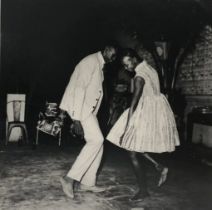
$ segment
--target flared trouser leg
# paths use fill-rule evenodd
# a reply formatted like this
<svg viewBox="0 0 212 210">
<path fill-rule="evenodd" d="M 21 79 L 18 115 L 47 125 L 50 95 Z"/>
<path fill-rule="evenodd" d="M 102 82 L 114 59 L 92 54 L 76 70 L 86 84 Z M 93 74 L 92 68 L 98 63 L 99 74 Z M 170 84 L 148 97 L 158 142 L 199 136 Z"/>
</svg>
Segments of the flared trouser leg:
<svg viewBox="0 0 212 210">
<path fill-rule="evenodd" d="M 88 186 L 92 186 L 95 185 L 96 179 L 96 174 L 98 169 L 101 162 L 103 151 L 103 143 L 104 139 L 101 131 L 99 125 L 97 118 L 95 115 L 91 114 L 87 119 L 81 122 L 84 130 L 84 136 L 86 143 L 82 149 L 67 175 L 67 176 L 84 184 Z"/>
</svg>

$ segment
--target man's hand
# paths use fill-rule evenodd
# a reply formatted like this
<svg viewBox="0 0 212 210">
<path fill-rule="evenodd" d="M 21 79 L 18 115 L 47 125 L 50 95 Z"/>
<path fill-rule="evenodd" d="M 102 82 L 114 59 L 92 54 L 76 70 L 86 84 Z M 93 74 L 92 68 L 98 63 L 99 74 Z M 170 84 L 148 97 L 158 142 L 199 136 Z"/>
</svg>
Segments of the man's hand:
<svg viewBox="0 0 212 210">
<path fill-rule="evenodd" d="M 60 110 L 60 112 L 58 116 L 59 120 L 60 118 L 62 122 L 66 117 L 66 112 L 64 110 Z"/>
<path fill-rule="evenodd" d="M 73 124 L 71 126 L 71 130 L 72 136 L 74 134 L 81 137 L 82 139 L 84 136 L 84 131 L 82 127 L 81 122 L 77 120 L 73 120 Z"/>
</svg>

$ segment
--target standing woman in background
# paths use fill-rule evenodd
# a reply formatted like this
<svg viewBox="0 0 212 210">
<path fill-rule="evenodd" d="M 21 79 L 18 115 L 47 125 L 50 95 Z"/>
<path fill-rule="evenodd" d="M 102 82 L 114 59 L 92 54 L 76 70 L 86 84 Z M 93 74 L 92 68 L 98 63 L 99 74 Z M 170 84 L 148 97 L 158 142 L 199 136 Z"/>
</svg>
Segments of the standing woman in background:
<svg viewBox="0 0 212 210">
<path fill-rule="evenodd" d="M 171 152 L 175 150 L 175 146 L 179 145 L 179 137 L 175 122 L 174 115 L 166 98 L 160 91 L 159 79 L 156 70 L 149 65 L 132 49 L 126 49 L 121 56 L 121 61 L 125 69 L 130 72 L 135 72 L 134 83 L 134 88 L 132 100 L 129 109 L 125 110 L 110 131 L 106 139 L 114 144 L 129 151 L 131 161 L 134 168 L 139 185 L 139 190 L 131 200 L 141 200 L 148 196 L 149 196 L 146 183 L 146 174 L 144 164 L 140 164 L 136 155 L 140 154 L 152 162 L 157 170 L 160 174 L 160 178 L 157 186 L 161 186 L 166 180 L 168 172 L 168 168 L 155 161 L 147 152 L 156 153 Z"/>
</svg>

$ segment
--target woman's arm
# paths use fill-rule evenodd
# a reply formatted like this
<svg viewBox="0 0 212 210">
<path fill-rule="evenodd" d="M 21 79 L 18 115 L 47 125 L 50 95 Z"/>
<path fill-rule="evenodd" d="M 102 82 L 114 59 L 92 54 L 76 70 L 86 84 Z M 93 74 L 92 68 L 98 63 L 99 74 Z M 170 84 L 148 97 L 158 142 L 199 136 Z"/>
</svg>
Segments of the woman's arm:
<svg viewBox="0 0 212 210">
<path fill-rule="evenodd" d="M 129 122 L 129 121 L 137 106 L 140 98 L 142 94 L 144 85 L 145 84 L 145 80 L 141 77 L 137 77 L 139 76 L 135 77 L 134 82 L 134 88 L 131 104 L 129 110 L 129 111 L 127 122 L 127 126 Z"/>
<path fill-rule="evenodd" d="M 132 116 L 138 104 L 140 97 L 142 96 L 143 88 L 145 84 L 145 80 L 141 77 L 137 77 L 139 76 L 135 77 L 134 82 L 134 89 L 132 99 L 129 110 L 127 121 L 124 134 L 123 133 L 123 137 L 127 129 L 130 119 Z M 120 140 L 120 145 L 122 141 L 122 137 Z"/>
</svg>

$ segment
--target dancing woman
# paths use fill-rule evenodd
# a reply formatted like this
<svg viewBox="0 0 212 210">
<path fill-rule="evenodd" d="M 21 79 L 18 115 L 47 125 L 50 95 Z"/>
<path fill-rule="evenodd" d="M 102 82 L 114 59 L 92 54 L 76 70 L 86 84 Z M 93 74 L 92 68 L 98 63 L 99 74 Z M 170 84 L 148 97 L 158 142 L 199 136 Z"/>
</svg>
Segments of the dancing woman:
<svg viewBox="0 0 212 210">
<path fill-rule="evenodd" d="M 106 139 L 114 144 L 129 151 L 131 161 L 134 168 L 139 185 L 139 190 L 131 200 L 141 200 L 148 196 L 148 192 L 146 182 L 146 174 L 144 164 L 140 164 L 137 156 L 140 154 L 153 163 L 157 171 L 159 171 L 160 175 L 158 186 L 161 186 L 166 180 L 168 172 L 168 168 L 159 163 L 151 157 L 148 153 L 156 153 L 171 152 L 175 150 L 175 146 L 179 145 L 179 137 L 173 113 L 165 96 L 160 91 L 159 81 L 157 72 L 132 49 L 126 49 L 121 56 L 121 61 L 124 67 L 127 71 L 135 73 L 134 80 L 134 88 L 132 100 L 129 108 L 125 110 L 110 131 Z"/>
</svg>

